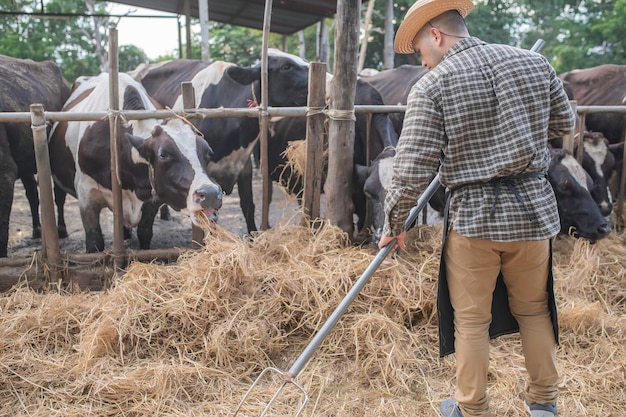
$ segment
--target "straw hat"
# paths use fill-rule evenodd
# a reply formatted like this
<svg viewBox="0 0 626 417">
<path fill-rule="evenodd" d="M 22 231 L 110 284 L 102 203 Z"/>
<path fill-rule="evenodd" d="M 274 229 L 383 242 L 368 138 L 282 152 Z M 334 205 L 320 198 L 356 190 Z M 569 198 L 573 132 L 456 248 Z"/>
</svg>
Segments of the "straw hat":
<svg viewBox="0 0 626 417">
<path fill-rule="evenodd" d="M 397 32 L 394 43 L 394 49 L 397 53 L 404 54 L 409 54 L 414 52 L 412 42 L 418 31 L 430 20 L 447 11 L 457 10 L 464 19 L 474 7 L 472 0 L 417 0 L 409 9 Z"/>
</svg>

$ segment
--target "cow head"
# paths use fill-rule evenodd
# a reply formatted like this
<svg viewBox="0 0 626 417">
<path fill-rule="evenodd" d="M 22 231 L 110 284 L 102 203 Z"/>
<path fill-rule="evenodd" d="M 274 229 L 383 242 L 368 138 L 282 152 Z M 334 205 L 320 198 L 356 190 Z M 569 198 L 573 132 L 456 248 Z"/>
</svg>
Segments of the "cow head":
<svg viewBox="0 0 626 417">
<path fill-rule="evenodd" d="M 603 216 L 609 216 L 612 211 L 612 198 L 608 187 L 608 183 L 615 169 L 615 159 L 613 154 L 610 150 L 608 141 L 601 132 L 597 132 L 585 131 L 583 138 L 583 154 L 582 165 L 592 179 L 593 185 L 590 191 L 591 195 L 598 205 Z"/>
<path fill-rule="evenodd" d="M 372 240 L 376 245 L 381 237 L 385 219 L 384 206 L 384 202 L 387 190 L 391 184 L 391 179 L 393 171 L 393 161 L 395 154 L 395 148 L 389 147 L 384 149 L 372 163 L 368 166 L 355 164 L 354 171 L 355 183 L 361 186 L 368 200 L 368 205 L 371 215 L 371 232 Z"/>
<path fill-rule="evenodd" d="M 284 53 L 271 48 L 268 52 L 268 105 L 279 107 L 292 107 L 303 106 L 307 104 L 308 84 L 308 63 L 296 56 Z M 232 79 L 238 83 L 244 85 L 254 84 L 254 89 L 257 100 L 261 100 L 260 82 L 261 78 L 261 66 L 258 64 L 252 67 L 244 67 L 233 65 L 226 69 L 226 74 Z"/>
<path fill-rule="evenodd" d="M 159 199 L 176 210 L 185 212 L 190 215 L 194 223 L 199 224 L 202 216 L 213 221 L 217 220 L 217 212 L 222 204 L 222 191 L 220 187 L 208 178 L 206 169 L 212 153 L 210 147 L 204 139 L 196 135 L 190 126 L 179 119 L 171 119 L 160 125 L 156 125 L 153 129 L 150 137 L 146 139 L 126 133 L 127 137 L 143 158 L 150 163 L 150 180 L 154 191 Z"/>
<path fill-rule="evenodd" d="M 551 149 L 551 160 L 548 172 L 548 178 L 555 192 L 561 224 L 561 232 L 577 237 L 584 238 L 594 242 L 607 236 L 611 229 L 589 191 L 592 186 L 592 181 L 589 175 L 576 160 L 572 155 L 561 149 Z"/>
<path fill-rule="evenodd" d="M 355 164 L 354 175 L 355 182 L 362 187 L 363 191 L 367 197 L 371 216 L 371 231 L 373 244 L 377 244 L 381 237 L 385 219 L 384 208 L 384 201 L 386 196 L 386 192 L 390 185 L 393 173 L 393 159 L 395 155 L 395 147 L 386 147 L 378 156 L 369 167 Z M 435 210 L 442 218 L 445 205 L 446 196 L 444 187 L 439 187 L 429 202 L 429 206 Z M 432 173 L 434 178 L 436 173 Z"/>
</svg>

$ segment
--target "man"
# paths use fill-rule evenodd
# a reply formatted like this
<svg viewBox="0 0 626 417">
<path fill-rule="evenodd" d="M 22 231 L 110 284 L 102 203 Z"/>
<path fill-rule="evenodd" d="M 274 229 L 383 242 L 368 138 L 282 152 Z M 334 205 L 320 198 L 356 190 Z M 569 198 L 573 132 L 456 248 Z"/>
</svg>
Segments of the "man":
<svg viewBox="0 0 626 417">
<path fill-rule="evenodd" d="M 447 219 L 444 231 L 438 295 L 440 350 L 442 356 L 457 351 L 456 396 L 441 403 L 441 413 L 448 417 L 492 416 L 486 391 L 489 360 L 489 338 L 519 330 L 529 379 L 525 395 L 531 417 L 553 417 L 556 413 L 557 389 L 556 348 L 558 338 L 551 266 L 551 240 L 560 230 L 556 200 L 546 175 L 549 164 L 548 137 L 562 136 L 574 128 L 574 116 L 561 83 L 550 64 L 539 54 L 508 46 L 487 44 L 469 35 L 463 18 L 474 8 L 471 0 L 418 0 L 409 10 L 396 35 L 394 47 L 397 53 L 417 53 L 430 71 L 413 86 L 408 99 L 406 115 L 394 162 L 394 176 L 385 201 L 386 223 L 379 246 L 386 246 L 395 236 L 397 248 L 405 248 L 404 220 L 440 163 L 440 181 L 449 190 Z"/>
</svg>

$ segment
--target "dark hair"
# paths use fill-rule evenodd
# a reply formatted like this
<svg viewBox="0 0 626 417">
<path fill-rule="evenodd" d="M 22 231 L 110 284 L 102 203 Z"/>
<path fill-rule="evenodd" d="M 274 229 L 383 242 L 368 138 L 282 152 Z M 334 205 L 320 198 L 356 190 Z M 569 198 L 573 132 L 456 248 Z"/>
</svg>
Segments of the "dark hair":
<svg viewBox="0 0 626 417">
<path fill-rule="evenodd" d="M 456 10 L 451 10 L 443 13 L 439 15 L 431 20 L 431 24 L 436 27 L 440 29 L 449 33 L 456 34 L 463 34 L 467 32 L 467 28 L 464 20 L 460 13 Z"/>
</svg>

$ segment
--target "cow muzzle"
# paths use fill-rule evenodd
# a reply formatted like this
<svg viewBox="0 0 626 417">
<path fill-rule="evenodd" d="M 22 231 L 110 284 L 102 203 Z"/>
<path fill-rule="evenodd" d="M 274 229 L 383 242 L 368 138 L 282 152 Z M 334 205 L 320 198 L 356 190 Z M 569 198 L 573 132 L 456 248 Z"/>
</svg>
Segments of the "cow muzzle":
<svg viewBox="0 0 626 417">
<path fill-rule="evenodd" d="M 193 212 L 192 217 L 192 221 L 197 224 L 201 223 L 203 218 L 204 219 L 215 222 L 218 218 L 218 211 L 222 205 L 222 191 L 220 187 L 214 184 L 210 185 L 207 184 L 200 187 L 195 190 L 193 196 L 194 204 L 200 209 Z"/>
</svg>

